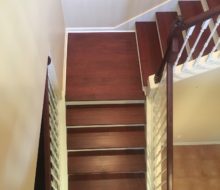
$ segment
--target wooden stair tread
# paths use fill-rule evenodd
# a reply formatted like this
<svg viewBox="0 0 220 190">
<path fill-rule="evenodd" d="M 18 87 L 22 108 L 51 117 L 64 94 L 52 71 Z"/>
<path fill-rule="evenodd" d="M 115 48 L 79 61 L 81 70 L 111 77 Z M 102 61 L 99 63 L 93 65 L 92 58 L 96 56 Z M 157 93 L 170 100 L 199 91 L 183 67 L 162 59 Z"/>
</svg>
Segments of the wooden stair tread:
<svg viewBox="0 0 220 190">
<path fill-rule="evenodd" d="M 207 0 L 207 1 L 209 8 L 210 9 L 214 8 L 218 6 L 220 6 L 220 1 L 218 0 Z M 220 25 L 217 29 L 218 34 L 220 37 Z M 215 22 L 217 21 L 217 17 L 215 17 L 213 18 Z"/>
<path fill-rule="evenodd" d="M 99 100 L 143 100 L 146 99 L 142 90 L 141 79 L 139 70 L 137 48 L 135 34 L 134 32 L 127 32 L 125 33 L 122 32 L 118 33 L 74 33 L 68 35 L 67 73 L 66 96 L 66 101 Z"/>
<path fill-rule="evenodd" d="M 98 128 L 68 129 L 68 133 L 67 142 L 68 150 L 83 149 L 88 149 L 109 148 L 125 148 L 140 147 L 144 147 L 146 146 L 145 139 L 145 135 L 144 126 L 139 126 L 141 127 L 116 127 L 102 128 Z"/>
<path fill-rule="evenodd" d="M 144 104 L 128 104 L 124 105 L 107 105 L 85 106 L 67 106 L 67 111 L 66 115 L 67 123 L 68 126 L 87 125 L 98 125 L 119 124 L 145 124 L 145 115 Z"/>
<path fill-rule="evenodd" d="M 143 80 L 143 85 L 147 87 L 147 81 L 149 76 L 156 73 L 156 70 L 157 72 L 162 61 L 162 57 L 160 49 L 159 39 L 158 37 L 156 23 L 154 22 L 136 22 L 136 32 L 138 44 L 138 46 L 140 58 L 141 72 Z"/>
<path fill-rule="evenodd" d="M 180 1 L 179 4 L 182 16 L 185 18 L 183 19 L 188 19 L 192 17 L 196 16 L 204 12 L 202 5 L 200 1 Z M 210 30 L 209 28 L 205 30 L 196 48 L 193 54 L 193 58 L 197 58 L 202 49 L 210 34 Z M 189 40 L 189 44 L 192 49 L 194 43 L 196 40 L 201 28 L 202 23 L 198 25 L 197 25 L 194 31 Z M 209 54 L 214 46 L 214 42 L 212 39 L 205 51 L 204 54 L 205 55 Z"/>
<path fill-rule="evenodd" d="M 139 150 L 119 150 L 103 151 L 69 152 L 68 155 L 68 168 L 69 174 L 75 174 L 104 173 L 102 174 L 109 173 L 122 173 L 143 172 L 146 170 L 145 159 L 145 153 L 143 149 Z"/>
<path fill-rule="evenodd" d="M 146 181 L 145 174 L 143 173 L 137 174 L 130 173 L 126 174 L 111 174 L 91 175 L 75 176 L 70 175 L 69 178 L 69 190 L 76 190 L 74 189 L 81 190 L 104 190 L 102 189 L 109 190 L 132 190 L 136 189 L 141 190 L 145 190 L 146 188 Z"/>
<path fill-rule="evenodd" d="M 157 12 L 156 15 L 157 22 L 158 28 L 158 30 L 160 38 L 163 54 L 164 56 L 167 48 L 167 40 L 169 36 L 170 31 L 178 15 L 177 16 L 177 12 Z M 183 61 L 185 61 L 187 57 L 187 53 L 186 48 L 183 52 L 183 53 L 179 62 L 180 64 L 185 62 Z M 180 43 L 180 47 L 183 44 L 184 40 L 182 34 L 180 34 L 178 38 Z"/>
</svg>

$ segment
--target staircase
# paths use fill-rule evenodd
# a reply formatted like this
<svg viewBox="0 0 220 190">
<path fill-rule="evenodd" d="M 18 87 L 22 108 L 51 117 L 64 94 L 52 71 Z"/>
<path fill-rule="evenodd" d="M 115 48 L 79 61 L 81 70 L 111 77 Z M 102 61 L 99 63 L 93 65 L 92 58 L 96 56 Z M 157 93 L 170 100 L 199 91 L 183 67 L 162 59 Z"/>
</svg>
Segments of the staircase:
<svg viewBox="0 0 220 190">
<path fill-rule="evenodd" d="M 143 88 L 147 90 L 147 82 L 149 77 L 156 73 L 156 72 L 160 66 L 167 49 L 167 41 L 169 37 L 170 31 L 178 16 L 181 15 L 185 19 L 189 19 L 204 12 L 204 5 L 199 1 L 179 1 L 178 8 L 178 12 L 157 12 L 155 16 L 156 18 L 156 22 L 136 22 L 136 31 L 139 54 L 141 73 L 143 80 Z M 182 68 L 183 63 L 188 63 L 195 60 L 199 55 L 208 39 L 211 34 L 209 27 L 205 28 L 198 43 L 194 48 L 194 46 L 199 35 L 201 31 L 201 24 L 196 25 L 196 26 L 186 45 L 183 49 L 182 53 L 177 64 L 181 66 L 179 70 L 178 66 L 175 71 L 182 71 L 174 73 L 174 81 L 179 80 L 180 76 L 183 79 L 189 77 L 185 75 L 194 76 L 198 71 L 198 74 L 202 70 L 192 71 L 188 71 L 187 68 L 185 74 Z M 214 43 L 214 34 L 209 43 L 202 56 L 208 55 L 213 52 L 213 50 L 218 42 Z M 207 0 L 207 5 L 206 10 L 208 8 L 212 9 L 220 4 L 219 0 Z M 178 38 L 180 47 L 186 39 L 186 34 L 184 31 L 183 34 L 179 34 Z M 217 27 L 217 32 L 219 36 L 220 32 L 220 27 Z M 212 18 L 216 23 L 217 17 Z M 161 51 L 157 50 L 161 49 Z"/>
<path fill-rule="evenodd" d="M 145 136 L 145 107 L 144 109 L 145 98 L 142 89 L 138 63 L 137 48 L 135 37 L 135 33 L 91 33 L 89 34 L 73 34 L 69 35 L 67 79 L 67 91 L 66 95 L 67 101 L 66 117 L 67 121 L 68 170 L 69 176 L 69 189 L 86 190 L 100 190 L 104 189 L 109 190 L 116 189 L 132 190 L 135 188 L 142 190 L 146 189 L 145 174 L 146 169 L 145 158 L 145 149 L 146 145 Z"/>
<path fill-rule="evenodd" d="M 178 14 L 187 19 L 191 18 L 205 11 L 200 1 L 179 1 L 179 12 L 160 12 L 156 13 L 156 22 L 136 22 L 136 32 L 96 33 L 75 33 L 69 34 L 68 39 L 67 76 L 66 99 L 67 138 L 68 154 L 68 162 L 69 190 L 120 190 L 132 190 L 136 189 L 143 190 L 147 189 L 146 178 L 146 170 L 148 158 L 146 140 L 147 129 L 146 124 L 145 102 L 149 87 L 149 83 L 148 78 L 156 73 L 161 66 L 162 61 L 167 49 L 167 40 L 169 36 L 171 27 L 176 20 Z M 209 25 L 201 32 L 201 28 L 205 25 L 201 23 L 194 28 L 190 39 L 187 41 L 186 46 L 182 46 L 182 51 L 176 64 L 177 67 L 196 59 L 200 56 L 201 52 L 211 33 Z M 207 56 L 216 51 L 216 43 L 213 36 L 210 40 L 202 55 Z M 207 0 L 207 4 L 210 8 L 220 5 L 219 0 Z M 183 32 L 178 37 L 180 44 L 184 44 L 187 34 Z M 163 188 L 164 183 L 160 183 L 158 188 Z M 197 38 L 201 33 L 201 38 L 197 44 Z M 164 157 L 164 151 L 162 150 L 162 157 Z M 212 18 L 216 21 L 216 17 Z M 217 29 L 219 33 L 219 26 Z"/>
</svg>

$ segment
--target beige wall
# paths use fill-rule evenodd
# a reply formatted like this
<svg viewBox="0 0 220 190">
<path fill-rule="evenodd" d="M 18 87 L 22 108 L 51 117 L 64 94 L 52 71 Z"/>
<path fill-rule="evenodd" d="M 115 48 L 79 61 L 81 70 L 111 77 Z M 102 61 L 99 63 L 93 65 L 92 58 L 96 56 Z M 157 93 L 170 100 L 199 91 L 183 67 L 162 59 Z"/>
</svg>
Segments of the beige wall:
<svg viewBox="0 0 220 190">
<path fill-rule="evenodd" d="M 152 8 L 161 3 L 165 2 L 170 0 L 103 0 L 62 0 L 64 12 L 66 27 L 114 27 Z"/>
<path fill-rule="evenodd" d="M 35 168 L 36 162 L 36 157 L 42 108 L 42 104 L 46 71 L 47 56 L 50 52 L 54 62 L 59 83 L 59 89 L 61 89 L 62 79 L 63 52 L 64 38 L 64 24 L 62 16 L 61 6 L 59 0 L 50 0 L 46 1 L 40 0 L 25 0 L 21 1 L 15 0 L 8 0 L 6 1 L 0 1 L 0 27 L 1 25 L 0 35 L 0 108 L 0 189 L 11 190 L 29 190 L 33 189 Z"/>
<path fill-rule="evenodd" d="M 207 73 L 183 80 L 174 84 L 174 139 L 175 143 L 180 144 L 205 144 L 220 143 L 220 77 L 220 69 L 216 69 L 216 70 L 208 72 Z"/>
</svg>

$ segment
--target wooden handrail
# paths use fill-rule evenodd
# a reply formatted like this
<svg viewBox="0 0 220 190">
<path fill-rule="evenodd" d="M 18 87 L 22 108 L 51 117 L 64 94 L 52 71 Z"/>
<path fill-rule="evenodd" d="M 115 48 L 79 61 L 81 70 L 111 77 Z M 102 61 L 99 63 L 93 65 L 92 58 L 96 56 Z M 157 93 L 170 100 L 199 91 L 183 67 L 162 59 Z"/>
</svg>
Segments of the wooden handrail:
<svg viewBox="0 0 220 190">
<path fill-rule="evenodd" d="M 197 25 L 195 24 L 201 23 L 208 19 L 212 18 L 219 15 L 220 13 L 220 6 L 218 6 L 214 8 L 198 15 L 194 17 L 188 19 L 184 21 L 184 22 L 182 26 L 180 26 L 180 29 L 181 31 L 186 30 L 192 26 Z"/>
<path fill-rule="evenodd" d="M 167 42 L 167 49 L 166 51 L 160 67 L 156 74 L 154 79 L 155 83 L 159 83 L 161 80 L 164 69 L 167 62 L 170 62 L 170 57 L 174 57 L 175 56 L 170 54 L 172 54 L 172 44 L 173 38 L 175 38 L 184 30 L 186 30 L 195 25 L 200 24 L 205 21 L 211 18 L 218 16 L 220 13 L 220 6 L 218 6 L 214 8 L 189 19 L 185 20 L 180 16 L 178 16 L 176 20 L 172 26 Z M 175 61 L 174 59 L 173 63 L 173 65 Z"/>
<path fill-rule="evenodd" d="M 192 18 L 185 20 L 180 16 L 176 19 L 171 28 L 169 36 L 167 40 L 167 49 L 166 51 L 160 67 L 154 78 L 155 82 L 155 83 L 159 83 L 161 81 L 162 77 L 165 67 L 165 65 L 167 70 L 166 81 L 167 89 L 166 93 L 167 101 L 167 151 L 167 185 L 166 189 L 168 190 L 172 190 L 173 188 L 173 67 L 177 58 L 180 49 L 179 45 L 181 45 L 178 36 L 183 32 L 181 31 L 186 30 L 195 25 L 200 24 L 209 19 L 218 16 L 220 13 L 220 6 L 205 12 Z"/>
<path fill-rule="evenodd" d="M 44 99 L 43 105 L 43 109 L 41 123 L 40 135 L 38 151 L 38 156 L 36 172 L 35 179 L 35 185 L 34 189 L 37 190 L 41 189 L 50 190 L 51 188 L 51 173 L 50 154 L 50 133 L 49 114 L 49 105 L 48 86 L 48 72 L 47 72 L 45 84 Z M 48 56 L 48 63 L 46 64 L 50 65 L 51 60 Z"/>
</svg>

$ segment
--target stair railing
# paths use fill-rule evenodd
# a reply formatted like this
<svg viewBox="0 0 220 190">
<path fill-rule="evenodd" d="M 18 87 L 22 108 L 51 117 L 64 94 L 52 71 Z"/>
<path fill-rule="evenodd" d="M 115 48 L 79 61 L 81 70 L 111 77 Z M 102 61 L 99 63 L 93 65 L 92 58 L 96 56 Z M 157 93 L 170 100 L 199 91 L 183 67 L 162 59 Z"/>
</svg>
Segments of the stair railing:
<svg viewBox="0 0 220 190">
<path fill-rule="evenodd" d="M 148 156 L 147 165 L 147 180 L 148 190 L 172 190 L 172 186 L 173 160 L 172 161 L 173 155 L 173 97 L 173 62 L 174 62 L 178 52 L 178 42 L 177 38 L 173 38 L 171 46 L 169 55 L 167 55 L 167 64 L 161 78 L 160 83 L 154 86 L 150 86 L 151 89 L 147 97 L 147 121 L 148 125 L 147 130 L 148 137 L 147 138 L 147 158 Z"/>
<path fill-rule="evenodd" d="M 168 56 L 170 56 L 172 40 L 179 34 L 182 34 L 182 31 L 186 33 L 183 44 L 179 44 L 181 45 L 180 51 L 179 49 L 178 55 L 174 62 L 173 61 L 174 72 L 179 70 L 179 72 L 186 72 L 194 68 L 198 67 L 202 68 L 207 66 L 205 65 L 210 63 L 209 61 L 213 56 L 213 55 L 218 48 L 220 44 L 220 39 L 217 33 L 216 33 L 218 28 L 220 24 L 220 6 L 215 8 L 207 11 L 189 19 L 185 20 L 180 16 L 178 17 L 176 22 L 175 22 L 168 38 L 167 44 L 168 44 L 166 52 L 163 60 L 161 66 L 156 74 L 154 79 L 156 83 L 160 82 L 165 66 L 167 62 Z M 193 55 L 205 31 L 208 29 L 211 22 L 214 22 L 214 26 L 211 30 L 209 36 L 203 44 L 203 47 L 199 53 L 197 57 L 192 58 L 192 54 Z M 188 51 L 188 55 L 184 63 L 180 63 L 180 58 L 182 57 L 185 49 L 187 49 L 187 45 L 193 34 L 194 36 L 195 29 L 199 29 L 200 30 L 198 35 L 191 49 Z M 204 55 L 205 51 L 216 34 L 217 36 L 217 41 L 215 45 L 209 55 L 205 56 L 205 60 L 201 60 Z M 176 67 L 181 64 L 180 70 Z"/>
<path fill-rule="evenodd" d="M 147 121 L 148 125 L 147 130 L 147 158 L 148 156 L 147 165 L 147 185 L 148 190 L 173 190 L 173 111 L 173 79 L 174 73 L 180 63 L 180 59 L 188 43 L 188 42 L 196 27 L 201 27 L 198 37 L 188 55 L 186 60 L 181 67 L 181 71 L 183 72 L 189 69 L 189 66 L 194 67 L 201 65 L 200 60 L 204 55 L 205 50 L 215 34 L 220 22 L 220 6 L 215 8 L 185 21 L 182 17 L 178 17 L 171 29 L 167 44 L 167 50 L 164 56 L 161 66 L 153 79 L 151 76 L 149 79 L 149 92 L 147 98 Z M 204 45 L 204 46 L 196 59 L 194 60 L 191 66 L 188 62 L 192 60 L 192 56 L 205 30 L 208 28 L 211 18 L 215 18 L 215 23 L 210 35 Z M 210 54 L 205 57 L 206 61 L 211 58 L 218 48 L 220 42 L 219 37 Z M 186 31 L 186 35 L 183 44 L 180 44 L 180 41 L 178 37 L 184 31 Z"/>
<path fill-rule="evenodd" d="M 35 185 L 35 190 L 43 189 L 48 190 L 61 190 L 60 183 L 60 163 L 59 142 L 58 119 L 58 115 L 57 104 L 58 100 L 54 88 L 54 86 L 50 78 L 51 78 L 47 71 L 46 83 L 45 86 L 45 90 L 44 101 L 42 119 L 40 137 L 38 155 L 37 168 L 36 172 Z"/>
</svg>

